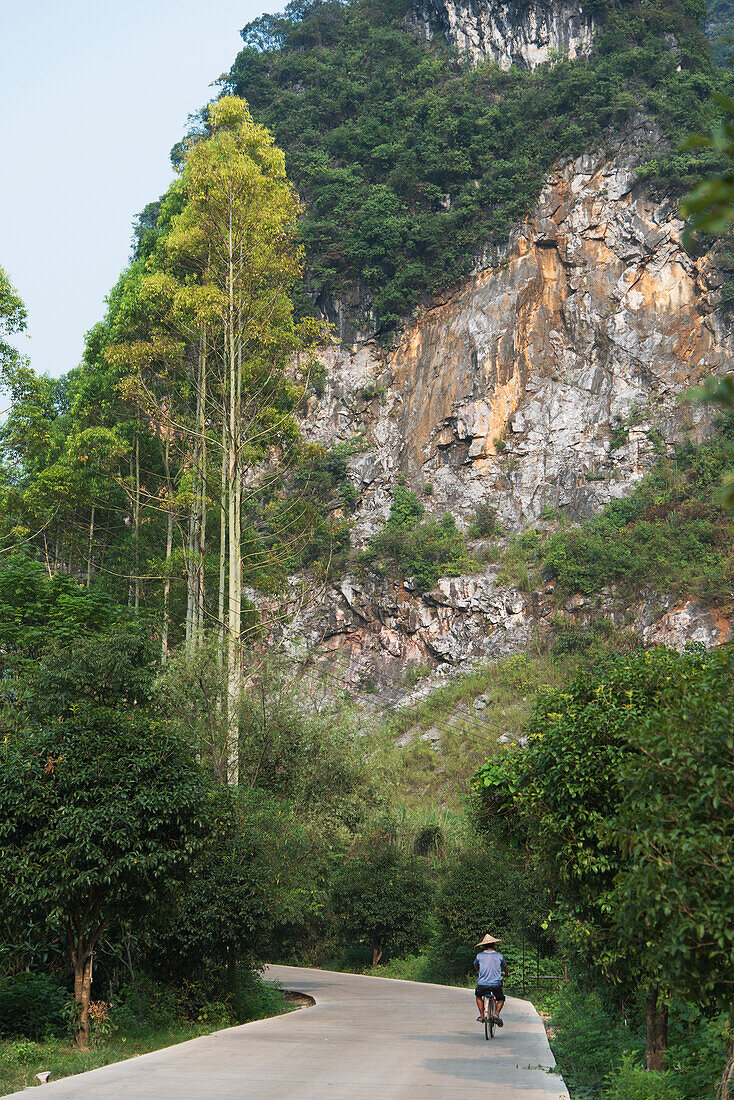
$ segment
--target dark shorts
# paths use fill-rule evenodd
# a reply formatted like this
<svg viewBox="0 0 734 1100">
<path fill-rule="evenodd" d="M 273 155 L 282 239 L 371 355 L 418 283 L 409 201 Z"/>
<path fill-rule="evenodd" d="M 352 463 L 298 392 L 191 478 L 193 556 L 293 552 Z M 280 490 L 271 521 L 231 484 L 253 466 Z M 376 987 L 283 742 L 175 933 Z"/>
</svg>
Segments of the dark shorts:
<svg viewBox="0 0 734 1100">
<path fill-rule="evenodd" d="M 491 986 L 487 985 L 477 985 L 475 991 L 475 996 L 482 998 L 483 997 L 492 994 L 497 1002 L 505 1000 L 502 983 L 499 984 Z"/>
</svg>

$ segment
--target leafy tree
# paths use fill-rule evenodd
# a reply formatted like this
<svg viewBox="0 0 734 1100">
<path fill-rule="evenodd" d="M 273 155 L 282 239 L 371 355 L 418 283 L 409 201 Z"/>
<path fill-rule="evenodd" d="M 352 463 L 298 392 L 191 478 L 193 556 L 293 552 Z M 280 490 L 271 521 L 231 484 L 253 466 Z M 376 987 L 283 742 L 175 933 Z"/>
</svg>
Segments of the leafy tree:
<svg viewBox="0 0 734 1100">
<path fill-rule="evenodd" d="M 49 575 L 41 563 L 24 553 L 15 553 L 0 563 L 0 642 L 5 653 L 34 658 L 46 647 L 56 643 L 67 644 L 82 633 L 93 634 L 111 626 L 118 612 L 112 600 L 104 593 L 84 588 L 71 576 L 59 573 Z"/>
<path fill-rule="evenodd" d="M 80 1012 L 77 1041 L 82 1048 L 89 1044 L 89 1010 L 94 950 L 105 930 L 118 920 L 144 915 L 176 876 L 182 874 L 210 833 L 209 789 L 186 744 L 154 719 L 81 705 L 69 717 L 51 719 L 16 733 L 3 743 L 0 776 L 0 915 L 6 927 L 23 928 L 29 921 L 65 938 L 74 975 L 75 998 Z"/>
<path fill-rule="evenodd" d="M 541 925 L 546 913 L 542 900 L 542 891 L 535 887 L 516 852 L 495 843 L 474 851 L 460 853 L 442 872 L 435 905 L 436 932 L 431 951 L 434 969 L 452 980 L 464 978 L 470 972 L 475 954 L 474 945 L 488 932 L 501 938 L 522 933 L 527 934 L 533 943 L 542 938 Z"/>
<path fill-rule="evenodd" d="M 624 910 L 616 893 L 617 875 L 634 870 L 634 860 L 622 853 L 610 834 L 626 795 L 625 765 L 639 753 L 638 730 L 672 690 L 683 695 L 699 673 L 705 656 L 693 649 L 682 654 L 660 648 L 616 657 L 590 674 L 588 670 L 579 673 L 564 690 L 541 695 L 527 727 L 527 749 L 490 758 L 477 774 L 476 782 L 487 828 L 501 822 L 531 847 L 540 872 L 566 906 L 566 922 L 570 940 L 586 963 L 620 984 L 642 981 L 647 995 L 647 1067 L 661 1068 L 667 1033 L 667 1010 L 659 995 L 663 976 L 657 958 L 648 954 L 646 937 L 630 943 L 619 933 L 624 924 Z"/>
<path fill-rule="evenodd" d="M 19 354 L 15 348 L 6 341 L 5 337 L 15 335 L 25 330 L 27 319 L 26 308 L 17 293 L 4 269 L 0 266 L 0 382 L 4 382 L 4 374 L 7 369 L 15 364 L 19 358 Z"/>
<path fill-rule="evenodd" d="M 716 1010 L 728 1012 L 731 1026 L 728 1060 L 718 1096 L 726 1098 L 734 1067 L 734 864 L 731 857 L 734 825 L 734 647 L 727 645 L 692 670 L 682 685 L 679 677 L 670 678 L 653 711 L 629 732 L 634 751 L 622 765 L 621 779 L 625 792 L 612 832 L 627 858 L 615 884 L 616 903 L 624 917 L 619 931 L 635 945 L 644 944 L 645 957 L 660 970 L 664 984 L 687 999 L 695 989 L 696 1000 Z"/>
<path fill-rule="evenodd" d="M 398 954 L 418 945 L 427 938 L 427 921 L 432 890 L 426 874 L 419 862 L 406 856 L 390 842 L 376 844 L 346 860 L 335 882 L 332 897 L 332 906 L 345 943 L 360 944 L 370 949 L 373 967 L 390 954 Z"/>
<path fill-rule="evenodd" d="M 170 904 L 154 913 L 146 931 L 146 964 L 149 971 L 169 980 L 174 974 L 177 982 L 202 981 L 205 989 L 227 987 L 231 993 L 243 968 L 256 969 L 273 949 L 273 928 L 296 920 L 308 892 L 308 842 L 290 804 L 270 798 L 262 792 L 226 792 L 219 789 L 216 805 L 216 836 L 199 855 L 190 875 L 173 895 Z"/>
</svg>

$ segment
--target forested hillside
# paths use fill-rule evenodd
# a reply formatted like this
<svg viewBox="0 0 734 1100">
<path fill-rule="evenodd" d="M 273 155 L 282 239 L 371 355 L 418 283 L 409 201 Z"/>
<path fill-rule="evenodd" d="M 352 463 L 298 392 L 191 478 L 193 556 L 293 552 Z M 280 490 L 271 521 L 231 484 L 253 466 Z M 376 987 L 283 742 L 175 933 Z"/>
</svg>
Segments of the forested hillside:
<svg viewBox="0 0 734 1100">
<path fill-rule="evenodd" d="M 177 179 L 136 221 L 131 258 L 87 338 L 83 360 L 56 379 L 38 375 L 11 342 L 27 325 L 22 296 L 0 267 L 0 384 L 9 401 L 0 431 L 0 1092 L 22 1087 L 49 1065 L 55 1076 L 290 1007 L 256 976 L 264 961 L 280 960 L 467 985 L 474 942 L 491 926 L 515 964 L 511 995 L 528 994 L 553 1017 L 556 1052 L 576 1100 L 713 1100 L 727 1100 L 732 1066 L 732 654 L 732 597 L 731 500 L 721 488 L 734 460 L 730 388 L 689 391 L 732 361 L 725 248 L 713 239 L 726 228 L 732 196 L 713 182 L 717 222 L 701 199 L 698 234 L 684 235 L 677 202 L 700 178 L 731 169 L 734 138 L 681 149 L 682 138 L 733 116 L 731 72 L 720 67 L 729 7 L 700 0 L 588 0 L 589 56 L 553 54 L 534 67 L 473 60 L 437 35 L 419 34 L 409 0 L 298 0 L 249 24 L 221 91 L 172 153 Z"/>
<path fill-rule="evenodd" d="M 468 272 L 483 245 L 504 243 L 511 228 L 536 202 L 545 175 L 557 157 L 590 152 L 640 111 L 656 120 L 672 154 L 656 160 L 649 170 L 667 190 L 680 195 L 696 177 L 695 158 L 674 151 L 682 137 L 704 127 L 711 91 L 727 79 L 713 67 L 701 27 L 706 10 L 697 0 L 639 4 L 595 2 L 584 6 L 600 24 L 590 61 L 559 61 L 530 73 L 514 66 L 508 73 L 489 63 L 478 67 L 439 45 L 429 50 L 402 26 L 405 3 L 333 3 L 291 4 L 282 16 L 265 16 L 243 29 L 244 47 L 226 78 L 224 86 L 245 98 L 285 151 L 289 171 L 308 207 L 303 225 L 312 296 L 347 297 L 353 308 L 373 309 L 379 328 L 394 326 L 425 294 L 444 290 Z"/>
</svg>

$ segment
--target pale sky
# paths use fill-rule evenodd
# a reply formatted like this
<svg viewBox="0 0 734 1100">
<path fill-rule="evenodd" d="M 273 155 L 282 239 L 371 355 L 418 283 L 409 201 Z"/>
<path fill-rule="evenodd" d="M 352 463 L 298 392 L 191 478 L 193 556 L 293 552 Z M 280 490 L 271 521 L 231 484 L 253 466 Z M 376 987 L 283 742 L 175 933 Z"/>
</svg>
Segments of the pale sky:
<svg viewBox="0 0 734 1100">
<path fill-rule="evenodd" d="M 208 86 L 230 67 L 241 45 L 240 28 L 264 11 L 282 10 L 283 0 L 85 0 L 8 0 L 0 5 L 0 261 L 28 307 L 30 337 L 17 342 L 38 372 L 59 376 L 80 362 L 85 332 L 104 315 L 104 299 L 128 260 L 134 216 L 164 191 L 173 176 L 168 153 L 184 132 L 188 117 L 219 91 Z"/>
</svg>

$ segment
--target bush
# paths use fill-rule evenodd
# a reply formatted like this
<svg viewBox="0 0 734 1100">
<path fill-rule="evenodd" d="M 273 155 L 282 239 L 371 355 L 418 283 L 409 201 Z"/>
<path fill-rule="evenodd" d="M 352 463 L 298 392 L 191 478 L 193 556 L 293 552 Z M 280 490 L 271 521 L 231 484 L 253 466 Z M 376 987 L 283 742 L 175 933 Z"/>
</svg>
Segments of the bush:
<svg viewBox="0 0 734 1100">
<path fill-rule="evenodd" d="M 487 931 L 501 939 L 524 925 L 537 923 L 535 914 L 528 922 L 528 915 L 534 901 L 533 889 L 523 870 L 510 854 L 494 846 L 487 849 L 462 853 L 444 871 L 436 904 L 436 936 L 431 951 L 433 970 L 447 979 L 458 980 L 472 974 L 472 966 L 476 953 L 475 945 Z"/>
<path fill-rule="evenodd" d="M 633 1054 L 626 1052 L 623 1057 L 621 1065 L 608 1079 L 608 1085 L 603 1094 L 603 1100 L 686 1100 L 683 1093 L 672 1080 L 670 1074 L 665 1072 L 646 1071 L 641 1067 Z"/>
<path fill-rule="evenodd" d="M 554 1035 L 553 1050 L 561 1072 L 569 1085 L 575 1088 L 595 1088 L 614 1071 L 625 1048 L 633 1046 L 636 1036 L 621 1023 L 613 1011 L 606 1005 L 598 992 L 587 992 L 573 983 L 561 988 L 552 1014 L 551 1023 Z"/>
<path fill-rule="evenodd" d="M 721 477 L 734 463 L 734 450 L 730 423 L 724 420 L 720 434 L 698 447 L 688 444 L 679 450 L 674 459 L 661 458 L 629 497 L 611 502 L 596 516 L 542 539 L 533 528 L 512 539 L 505 553 L 500 580 L 504 582 L 528 577 L 537 584 L 537 571 L 556 582 L 556 595 L 563 598 L 573 593 L 596 595 L 602 588 L 614 586 L 621 592 L 632 596 L 644 588 L 683 597 L 728 603 L 734 581 L 734 556 L 731 551 L 730 516 L 721 503 Z"/>
<path fill-rule="evenodd" d="M 0 1037 L 4 1038 L 16 1036 L 37 1040 L 43 1039 L 51 1035 L 62 1035 L 68 1031 L 70 1022 L 69 1009 L 70 1000 L 66 992 L 52 979 L 42 974 L 23 973 L 4 979 L 0 985 Z"/>
<path fill-rule="evenodd" d="M 469 532 L 472 537 L 477 538 L 487 538 L 499 533 L 496 508 L 485 503 L 476 506 L 474 517 L 469 526 Z"/>
<path fill-rule="evenodd" d="M 389 839 L 381 845 L 378 838 L 371 848 L 346 861 L 335 881 L 332 902 L 338 925 L 346 943 L 360 944 L 372 952 L 372 966 L 394 954 L 399 954 L 426 941 L 426 915 L 430 910 L 432 886 L 419 860 L 405 857 Z"/>
<path fill-rule="evenodd" d="M 464 535 L 458 530 L 454 516 L 447 512 L 438 520 L 433 518 L 423 521 L 424 509 L 416 494 L 405 487 L 404 483 L 398 483 L 394 491 L 391 510 L 386 526 L 371 538 L 368 545 L 358 558 L 361 567 L 370 566 L 378 573 L 394 576 L 412 577 L 422 590 L 432 589 L 441 577 L 456 576 L 473 568 L 475 564 L 469 554 Z"/>
</svg>

